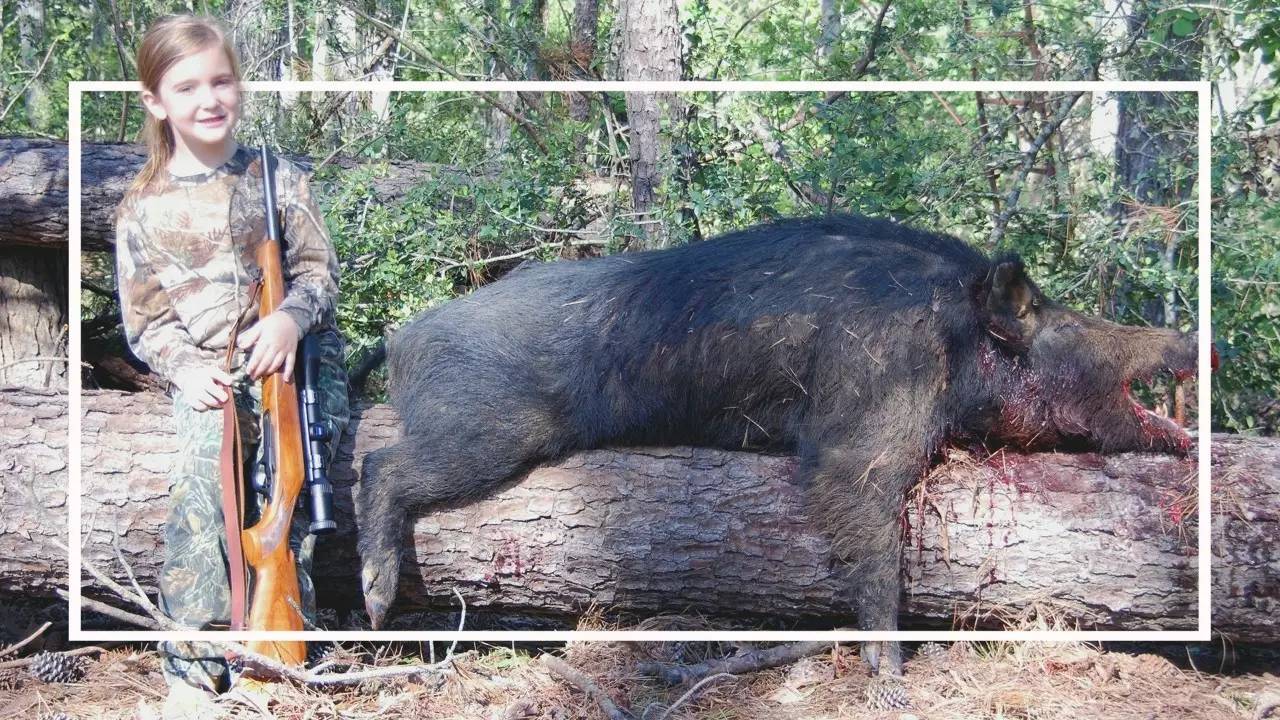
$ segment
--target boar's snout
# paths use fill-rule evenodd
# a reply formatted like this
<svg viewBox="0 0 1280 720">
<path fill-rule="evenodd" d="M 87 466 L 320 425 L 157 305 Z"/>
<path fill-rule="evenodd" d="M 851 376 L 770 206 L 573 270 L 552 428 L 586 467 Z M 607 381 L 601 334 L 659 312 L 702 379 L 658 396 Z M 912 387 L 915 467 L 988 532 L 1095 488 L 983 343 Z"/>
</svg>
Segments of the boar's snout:
<svg viewBox="0 0 1280 720">
<path fill-rule="evenodd" d="M 1133 383 L 1137 381 L 1149 385 L 1166 377 L 1179 381 L 1195 377 L 1197 354 L 1196 335 L 1168 329 L 1128 327 L 1097 320 L 1090 323 L 1095 331 L 1089 342 L 1095 349 L 1101 348 L 1119 360 L 1120 378 L 1118 398 L 1113 388 L 1110 399 L 1103 404 L 1106 409 L 1091 425 L 1090 435 L 1100 449 L 1107 451 L 1152 451 L 1185 454 L 1191 447 L 1190 437 L 1178 424 L 1146 407 L 1133 396 Z M 1095 386 L 1115 388 L 1115 384 L 1098 382 Z"/>
<path fill-rule="evenodd" d="M 1165 377 L 1180 380 L 1194 377 L 1197 357 L 1195 336 L 1167 329 L 1126 326 L 1083 315 L 1055 304 L 1046 304 L 1037 319 L 1039 326 L 1026 355 L 1026 364 L 1010 363 L 1010 376 L 1003 392 L 998 434 L 1007 441 L 1031 448 L 1063 446 L 1107 452 L 1148 451 L 1185 454 L 1192 444 L 1189 435 L 1176 423 L 1144 406 L 1134 395 L 1134 382 L 1149 384 Z"/>
</svg>

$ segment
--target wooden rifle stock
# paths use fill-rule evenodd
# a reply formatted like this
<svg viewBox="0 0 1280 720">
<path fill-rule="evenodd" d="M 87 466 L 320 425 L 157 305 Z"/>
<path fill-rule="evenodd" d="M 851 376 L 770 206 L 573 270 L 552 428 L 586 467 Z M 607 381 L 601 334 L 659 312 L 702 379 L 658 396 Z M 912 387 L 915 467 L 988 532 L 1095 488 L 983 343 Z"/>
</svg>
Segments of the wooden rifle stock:
<svg viewBox="0 0 1280 720">
<path fill-rule="evenodd" d="M 294 554 L 288 545 L 294 510 L 305 479 L 304 454 L 297 385 L 280 370 L 264 377 L 262 391 L 262 442 L 272 463 L 268 499 L 257 522 L 241 532 L 245 560 L 252 572 L 252 577 L 247 626 L 251 630 L 304 630 Z M 262 166 L 267 206 L 267 236 L 257 249 L 256 259 L 262 273 L 259 321 L 274 312 L 284 299 L 285 285 L 282 264 L 280 227 L 276 215 L 273 181 L 264 146 Z M 302 664 L 307 654 L 304 641 L 253 641 L 247 644 L 250 649 L 289 664 Z"/>
</svg>

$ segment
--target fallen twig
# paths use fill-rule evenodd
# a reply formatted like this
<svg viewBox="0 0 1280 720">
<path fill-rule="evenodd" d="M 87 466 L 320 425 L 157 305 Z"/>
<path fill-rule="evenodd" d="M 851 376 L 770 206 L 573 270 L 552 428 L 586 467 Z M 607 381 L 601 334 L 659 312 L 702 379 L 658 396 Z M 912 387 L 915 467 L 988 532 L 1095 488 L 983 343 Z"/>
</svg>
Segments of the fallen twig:
<svg viewBox="0 0 1280 720">
<path fill-rule="evenodd" d="M 12 669 L 24 667 L 31 665 L 36 661 L 38 655 L 33 655 L 28 657 L 4 662 L 0 664 L 0 670 Z M 77 656 L 104 652 L 105 648 L 97 646 L 87 646 L 61 652 L 60 654 L 68 656 Z"/>
<path fill-rule="evenodd" d="M 785 665 L 824 651 L 832 647 L 829 641 L 811 641 L 787 644 L 758 650 L 727 658 L 709 660 L 693 665 L 684 666 L 659 663 L 641 663 L 638 668 L 641 673 L 656 677 L 670 686 L 698 680 L 714 673 L 735 675 Z"/>
<path fill-rule="evenodd" d="M 150 618 L 131 613 L 99 601 L 82 596 L 80 602 L 83 609 L 87 609 L 105 616 L 143 628 L 151 630 L 158 630 L 163 629 L 160 624 Z M 55 591 L 58 596 L 70 603 L 70 594 L 63 590 L 59 589 Z"/>
<path fill-rule="evenodd" d="M 0 658 L 14 653 L 34 640 L 42 634 L 51 626 L 51 622 L 47 621 L 29 636 L 23 640 L 15 644 L 9 646 L 0 651 Z"/>
<path fill-rule="evenodd" d="M 139 584 L 131 567 L 125 558 L 122 551 L 119 546 L 117 535 L 113 533 L 111 544 L 115 555 L 128 578 L 134 590 L 139 597 L 147 597 L 146 594 Z M 158 618 L 160 614 L 159 609 L 154 607 L 147 612 L 154 618 Z"/>
<path fill-rule="evenodd" d="M 582 673 L 559 658 L 548 654 L 540 655 L 540 661 L 554 674 L 572 685 L 584 693 L 595 702 L 611 720 L 634 720 L 634 716 L 628 712 L 621 709 L 591 680 Z"/>
<path fill-rule="evenodd" d="M 218 641 L 219 645 L 240 656 L 246 668 L 257 672 L 266 679 L 283 679 L 310 686 L 336 686 L 356 684 L 369 680 L 393 677 L 409 677 L 440 672 L 451 666 L 456 641 L 451 645 L 445 658 L 437 663 L 426 665 L 409 665 L 341 673 L 327 673 L 328 667 L 301 670 L 254 651 L 239 642 Z M 180 631 L 191 629 L 167 617 L 144 595 L 136 594 L 113 581 L 87 560 L 82 559 L 82 567 L 119 596 L 142 608 L 150 615 L 157 629 Z M 82 605 L 114 617 L 128 616 L 130 622 L 146 623 L 146 619 L 82 597 Z M 466 615 L 464 601 L 458 630 L 462 630 Z M 132 575 L 127 563 L 120 557 L 128 573 Z M 455 594 L 462 602 L 462 597 L 455 588 Z"/>
<path fill-rule="evenodd" d="M 700 681 L 687 691 L 660 715 L 656 720 L 666 720 L 674 710 L 693 697 L 705 686 L 721 678 L 733 678 L 738 677 L 730 673 L 722 672 L 705 678 Z"/>
</svg>

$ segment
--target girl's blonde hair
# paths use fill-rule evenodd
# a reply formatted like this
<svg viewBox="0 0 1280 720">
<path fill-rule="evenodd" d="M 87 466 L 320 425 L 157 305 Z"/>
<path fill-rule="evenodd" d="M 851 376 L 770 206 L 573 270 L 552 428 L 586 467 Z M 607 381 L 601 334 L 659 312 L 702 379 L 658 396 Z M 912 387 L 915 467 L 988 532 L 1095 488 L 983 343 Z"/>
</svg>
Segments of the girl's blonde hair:
<svg viewBox="0 0 1280 720">
<path fill-rule="evenodd" d="M 138 79 L 146 90 L 158 95 L 160 80 L 171 67 L 185 57 L 219 43 L 227 56 L 237 83 L 241 81 L 241 72 L 237 54 L 222 23 L 211 17 L 183 14 L 166 16 L 154 23 L 147 31 L 137 53 Z M 130 187 L 129 193 L 144 189 L 158 176 L 163 174 L 174 151 L 174 136 L 168 120 L 157 120 L 150 112 L 146 112 L 142 134 L 148 156 L 144 165 Z"/>
</svg>

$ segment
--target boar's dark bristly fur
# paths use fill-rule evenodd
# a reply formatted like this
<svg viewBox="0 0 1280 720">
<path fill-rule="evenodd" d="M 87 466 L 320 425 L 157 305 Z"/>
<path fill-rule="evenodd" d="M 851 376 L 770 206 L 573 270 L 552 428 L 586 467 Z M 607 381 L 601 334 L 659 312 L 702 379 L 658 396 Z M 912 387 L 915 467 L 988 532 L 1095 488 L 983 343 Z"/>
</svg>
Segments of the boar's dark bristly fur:
<svg viewBox="0 0 1280 720">
<path fill-rule="evenodd" d="M 376 628 L 395 595 L 405 511 L 480 496 L 532 466 L 575 450 L 611 445 L 693 445 L 796 452 L 816 520 L 831 537 L 837 558 L 846 561 L 861 628 L 896 629 L 901 587 L 899 514 L 907 487 L 921 476 L 944 441 L 959 437 L 1031 447 L 1069 446 L 1107 450 L 1186 451 L 1189 441 L 1179 428 L 1132 401 L 1129 382 L 1164 370 L 1186 375 L 1195 365 L 1194 341 L 1173 331 L 1127 327 L 1080 315 L 1046 299 L 1014 256 L 991 259 L 957 239 L 858 216 L 784 221 L 673 249 L 523 266 L 499 281 L 424 313 L 396 333 L 387 344 L 392 399 L 403 421 L 403 440 L 366 456 L 358 498 L 359 540 L 367 608 Z M 892 673 L 901 670 L 896 644 L 888 644 L 884 661 Z"/>
</svg>

